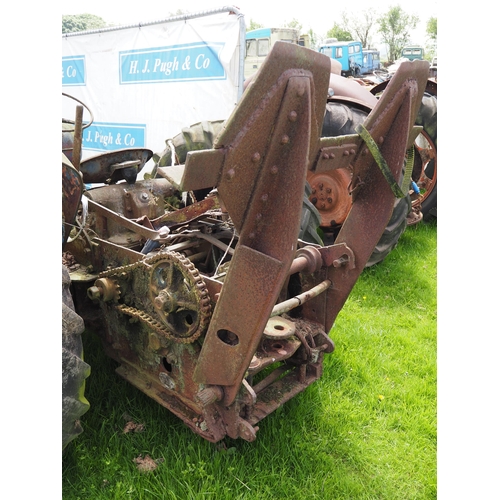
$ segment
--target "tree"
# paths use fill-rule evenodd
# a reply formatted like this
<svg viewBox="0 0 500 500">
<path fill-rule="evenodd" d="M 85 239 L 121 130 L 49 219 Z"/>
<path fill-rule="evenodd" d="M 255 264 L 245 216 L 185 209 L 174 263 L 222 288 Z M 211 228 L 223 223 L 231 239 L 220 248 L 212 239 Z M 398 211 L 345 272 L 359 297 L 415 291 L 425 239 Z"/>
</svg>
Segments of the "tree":
<svg viewBox="0 0 500 500">
<path fill-rule="evenodd" d="M 299 32 L 302 32 L 302 25 L 297 19 L 293 18 L 292 21 L 288 21 L 284 23 L 283 23 L 282 27 L 285 28 L 291 28 L 299 30 Z"/>
<path fill-rule="evenodd" d="M 257 22 L 252 19 L 250 19 L 250 21 L 246 31 L 249 31 L 261 28 L 265 27 L 263 25 Z"/>
<path fill-rule="evenodd" d="M 333 27 L 327 32 L 327 38 L 335 38 L 339 41 L 348 41 L 353 40 L 353 38 L 350 32 L 337 23 L 335 23 Z"/>
<path fill-rule="evenodd" d="M 306 33 L 309 37 L 310 44 L 310 48 L 314 50 L 318 50 L 319 44 L 319 38 L 317 34 L 310 28 L 308 32 Z"/>
<path fill-rule="evenodd" d="M 67 33 L 83 31 L 102 28 L 106 27 L 106 22 L 100 17 L 92 14 L 84 13 L 86 14 L 70 15 L 62 15 L 62 32 L 63 34 Z"/>
<path fill-rule="evenodd" d="M 410 40 L 410 31 L 414 30 L 419 19 L 418 16 L 405 13 L 399 5 L 390 7 L 387 13 L 378 20 L 379 27 L 378 32 L 381 34 L 382 40 L 388 47 L 388 56 L 389 62 L 395 61 L 399 56 L 404 46 L 408 44 Z"/>
<path fill-rule="evenodd" d="M 355 14 L 343 12 L 342 15 L 342 24 L 345 30 L 350 29 L 356 37 L 351 39 L 357 40 L 361 42 L 363 47 L 370 47 L 371 43 L 371 38 L 370 34 L 376 24 L 377 13 L 373 7 Z"/>
<path fill-rule="evenodd" d="M 436 42 L 437 40 L 437 18 L 435 17 L 431 17 L 427 22 L 426 32 L 428 36 L 432 41 Z"/>
<path fill-rule="evenodd" d="M 427 20 L 426 32 L 428 39 L 428 43 L 426 48 L 430 58 L 436 53 L 437 45 L 437 17 L 432 17 Z"/>
</svg>

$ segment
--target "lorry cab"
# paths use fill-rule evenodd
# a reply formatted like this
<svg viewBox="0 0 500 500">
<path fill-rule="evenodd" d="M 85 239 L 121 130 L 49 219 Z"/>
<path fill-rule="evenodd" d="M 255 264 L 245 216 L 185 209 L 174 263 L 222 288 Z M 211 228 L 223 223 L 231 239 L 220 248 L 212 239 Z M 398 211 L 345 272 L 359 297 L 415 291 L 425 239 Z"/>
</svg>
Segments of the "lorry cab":
<svg viewBox="0 0 500 500">
<path fill-rule="evenodd" d="M 327 39 L 325 44 L 320 46 L 319 51 L 320 52 L 340 62 L 342 66 L 342 76 L 357 76 L 361 74 L 361 69 L 363 65 L 363 55 L 361 42 L 357 41 L 338 41 L 335 39 Z"/>
<path fill-rule="evenodd" d="M 247 78 L 257 71 L 270 51 L 276 41 L 282 41 L 297 44 L 309 48 L 310 44 L 309 35 L 300 35 L 299 30 L 292 28 L 258 28 L 260 29 L 251 30 L 246 33 L 246 47 L 244 73 L 244 77 Z"/>
<path fill-rule="evenodd" d="M 422 47 L 418 46 L 408 46 L 403 48 L 401 53 L 401 57 L 405 58 L 411 61 L 414 60 L 423 60 L 424 58 L 424 50 Z"/>
<path fill-rule="evenodd" d="M 375 70 L 380 70 L 380 51 L 373 49 L 363 49 L 363 63 L 361 69 L 361 75 L 372 73 Z"/>
</svg>

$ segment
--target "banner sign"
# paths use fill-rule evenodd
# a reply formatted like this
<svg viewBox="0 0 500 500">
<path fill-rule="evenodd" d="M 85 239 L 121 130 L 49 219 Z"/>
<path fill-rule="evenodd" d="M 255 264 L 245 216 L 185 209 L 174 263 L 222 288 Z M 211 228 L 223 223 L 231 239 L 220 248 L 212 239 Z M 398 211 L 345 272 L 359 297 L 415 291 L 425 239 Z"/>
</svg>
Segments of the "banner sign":
<svg viewBox="0 0 500 500">
<path fill-rule="evenodd" d="M 130 147 L 151 149 L 155 154 L 164 151 L 166 140 L 175 136 L 184 128 L 205 120 L 210 121 L 228 118 L 242 94 L 245 26 L 243 15 L 232 8 L 224 7 L 217 10 L 177 17 L 151 23 L 68 34 L 62 36 L 62 92 L 85 104 L 91 112 L 95 122 L 83 130 L 82 155 L 84 159 L 104 152 Z M 63 97 L 62 118 L 74 120 L 77 102 Z M 84 124 L 90 120 L 89 111 L 84 111 Z"/>
</svg>

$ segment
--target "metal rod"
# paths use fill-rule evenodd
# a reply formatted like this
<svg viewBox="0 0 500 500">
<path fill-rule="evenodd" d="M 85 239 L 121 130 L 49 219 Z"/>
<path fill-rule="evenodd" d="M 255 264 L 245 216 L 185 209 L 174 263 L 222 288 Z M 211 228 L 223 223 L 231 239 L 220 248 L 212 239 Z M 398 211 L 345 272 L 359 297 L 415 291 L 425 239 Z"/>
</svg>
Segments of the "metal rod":
<svg viewBox="0 0 500 500">
<path fill-rule="evenodd" d="M 75 125 L 73 146 L 72 163 L 76 170 L 80 172 L 80 162 L 82 146 L 82 133 L 83 111 L 83 105 L 76 105 L 75 121 Z"/>
<path fill-rule="evenodd" d="M 287 312 L 294 308 L 299 306 L 322 293 L 332 285 L 331 281 L 327 279 L 305 292 L 287 300 L 275 305 L 271 313 L 270 317 L 276 316 Z"/>
</svg>

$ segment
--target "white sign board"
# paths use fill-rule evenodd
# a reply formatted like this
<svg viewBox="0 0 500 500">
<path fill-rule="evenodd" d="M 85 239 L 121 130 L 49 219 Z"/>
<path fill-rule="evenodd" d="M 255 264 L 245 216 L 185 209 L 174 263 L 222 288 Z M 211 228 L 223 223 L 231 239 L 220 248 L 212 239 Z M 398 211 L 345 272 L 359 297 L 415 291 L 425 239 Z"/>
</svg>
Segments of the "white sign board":
<svg viewBox="0 0 500 500">
<path fill-rule="evenodd" d="M 243 16 L 226 8 L 215 11 L 176 17 L 153 23 L 64 35 L 62 39 L 62 92 L 71 95 L 88 106 L 94 117 L 94 123 L 83 131 L 82 158 L 109 151 L 126 148 L 149 148 L 155 153 L 163 151 L 166 140 L 178 134 L 182 128 L 204 120 L 228 119 L 242 93 L 245 25 Z M 63 118 L 74 120 L 77 102 L 63 97 Z M 90 115 L 84 111 L 84 122 L 89 120 Z"/>
</svg>

